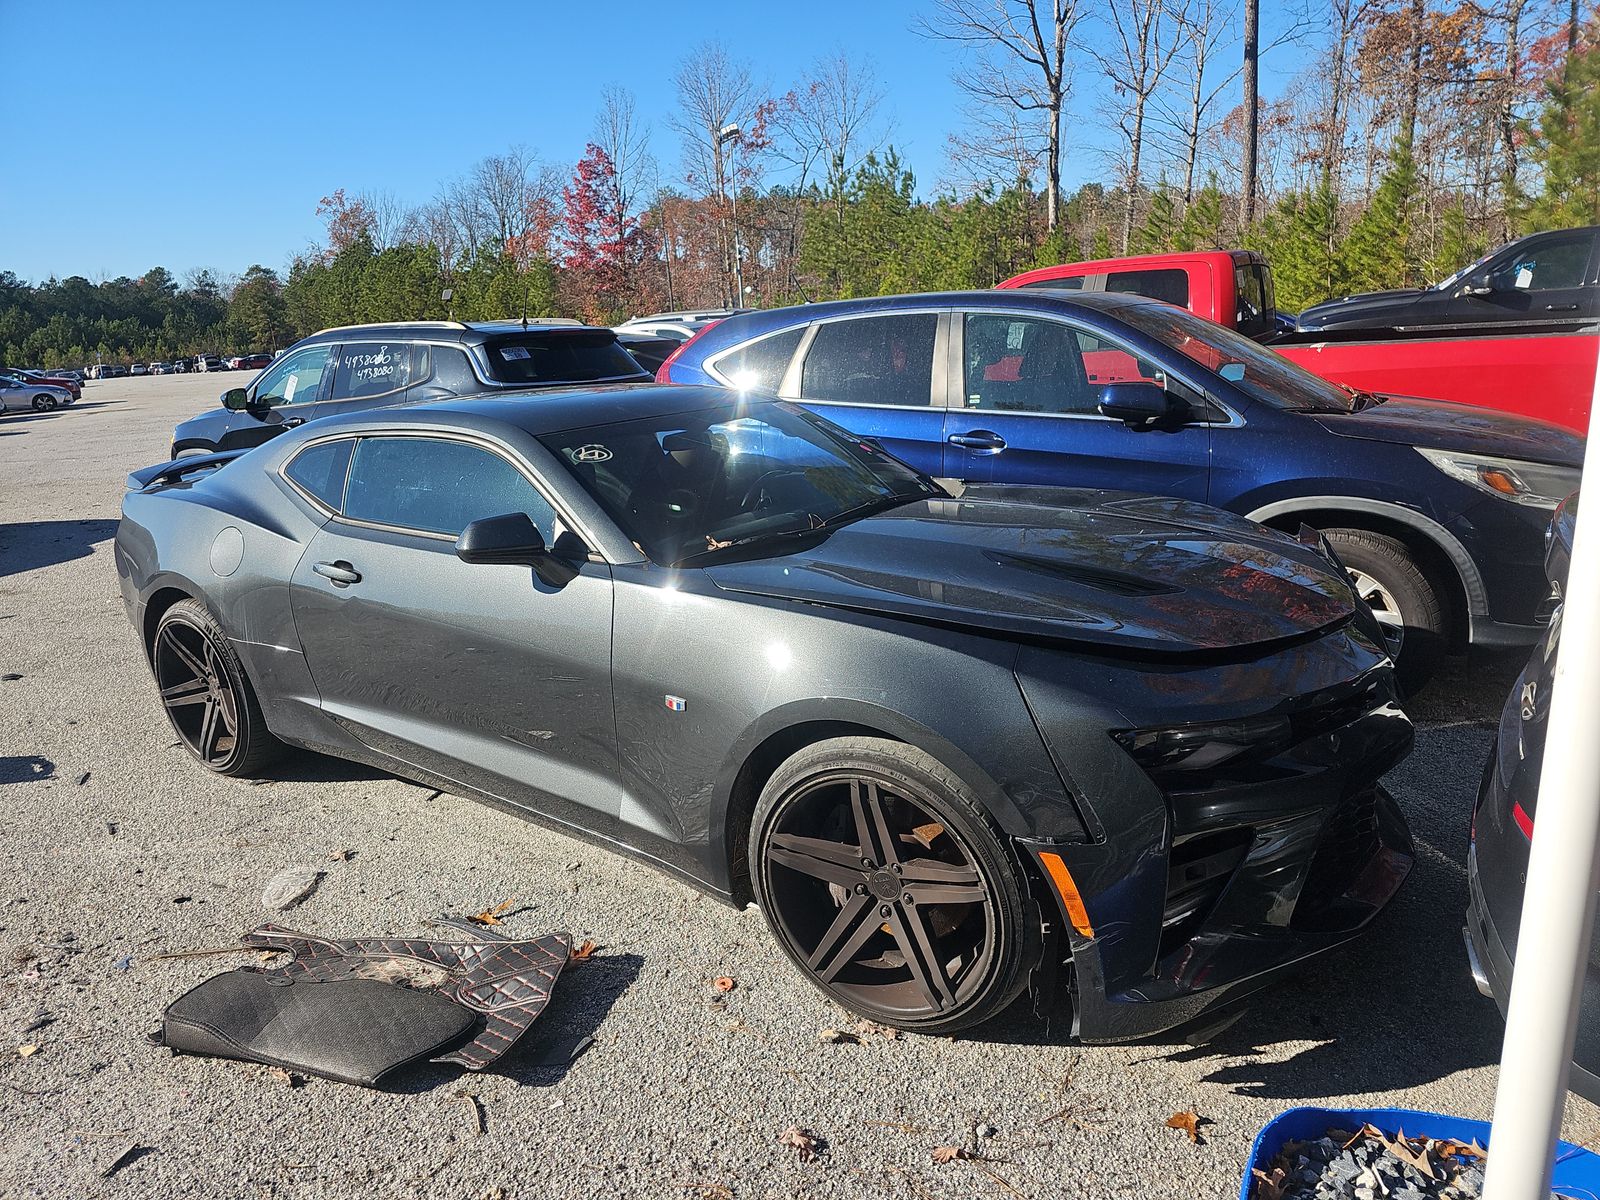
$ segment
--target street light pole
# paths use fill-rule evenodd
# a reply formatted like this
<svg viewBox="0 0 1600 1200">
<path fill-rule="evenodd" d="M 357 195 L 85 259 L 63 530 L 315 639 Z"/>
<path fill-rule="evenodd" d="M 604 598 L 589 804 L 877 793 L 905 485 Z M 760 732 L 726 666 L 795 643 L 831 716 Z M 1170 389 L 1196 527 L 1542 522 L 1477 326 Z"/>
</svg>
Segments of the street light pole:
<svg viewBox="0 0 1600 1200">
<path fill-rule="evenodd" d="M 1600 879 L 1600 698 L 1600 485 L 1598 481 L 1587 503 L 1579 506 L 1566 585 L 1535 824 L 1522 909 L 1485 1181 L 1485 1200 L 1549 1200 L 1556 1142 L 1559 1137 Z M 1590 418 L 1585 462 L 1600 465 L 1600 421 Z M 1600 412 L 1600 376 L 1597 372 L 1591 414 Z"/>
<path fill-rule="evenodd" d="M 717 138 L 719 144 L 731 141 L 733 148 L 730 153 L 732 193 L 730 199 L 730 219 L 733 266 L 735 285 L 734 301 L 729 307 L 736 308 L 742 306 L 744 292 L 737 220 L 737 196 L 738 190 L 737 167 L 737 154 L 740 126 L 735 122 L 730 122 L 718 131 Z"/>
</svg>

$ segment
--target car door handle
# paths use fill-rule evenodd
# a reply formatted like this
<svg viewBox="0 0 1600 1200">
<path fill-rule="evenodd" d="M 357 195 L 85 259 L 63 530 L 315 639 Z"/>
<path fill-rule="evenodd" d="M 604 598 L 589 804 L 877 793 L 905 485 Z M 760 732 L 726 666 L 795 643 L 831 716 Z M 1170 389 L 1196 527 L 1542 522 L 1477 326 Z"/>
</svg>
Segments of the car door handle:
<svg viewBox="0 0 1600 1200">
<path fill-rule="evenodd" d="M 284 428 L 293 428 L 304 424 L 307 418 L 300 416 L 292 416 L 284 419 L 281 423 Z"/>
<path fill-rule="evenodd" d="M 970 431 L 964 435 L 950 435 L 946 440 L 951 444 L 967 448 L 979 453 L 995 454 L 1005 449 L 1008 445 L 1003 438 L 993 432 L 979 429 Z"/>
<path fill-rule="evenodd" d="M 314 565 L 314 572 L 328 579 L 337 587 L 345 587 L 361 581 L 362 576 L 349 562 L 341 560 L 334 562 L 319 562 Z"/>
<path fill-rule="evenodd" d="M 1562 305 L 1548 304 L 1544 307 L 1546 311 L 1577 311 L 1580 306 L 1576 303 Z"/>
</svg>

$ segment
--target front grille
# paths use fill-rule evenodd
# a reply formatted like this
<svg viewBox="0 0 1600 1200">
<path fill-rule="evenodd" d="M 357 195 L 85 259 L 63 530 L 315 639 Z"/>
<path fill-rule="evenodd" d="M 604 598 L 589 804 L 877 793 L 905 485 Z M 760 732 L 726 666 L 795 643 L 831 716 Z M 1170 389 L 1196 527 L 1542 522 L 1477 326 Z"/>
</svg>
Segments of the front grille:
<svg viewBox="0 0 1600 1200">
<path fill-rule="evenodd" d="M 1169 857 L 1169 872 L 1159 955 L 1163 958 L 1193 937 L 1213 909 L 1248 849 L 1252 838 L 1251 830 L 1239 828 L 1197 836 L 1174 845 Z"/>
<path fill-rule="evenodd" d="M 1292 923 L 1297 929 L 1313 929 L 1351 886 L 1380 849 L 1377 789 L 1372 787 L 1346 798 L 1328 816 L 1320 842 L 1309 866 Z"/>
</svg>

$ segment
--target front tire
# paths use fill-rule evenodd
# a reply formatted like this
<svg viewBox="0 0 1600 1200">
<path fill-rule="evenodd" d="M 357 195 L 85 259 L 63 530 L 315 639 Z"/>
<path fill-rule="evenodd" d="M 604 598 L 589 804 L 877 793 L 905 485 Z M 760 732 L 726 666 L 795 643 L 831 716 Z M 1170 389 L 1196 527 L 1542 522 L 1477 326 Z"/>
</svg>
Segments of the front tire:
<svg viewBox="0 0 1600 1200">
<path fill-rule="evenodd" d="M 284 746 L 269 731 L 252 688 L 226 635 L 207 609 L 196 600 L 186 599 L 175 604 L 162 615 L 151 649 L 152 665 L 168 719 L 187 751 L 209 770 L 229 777 L 254 777 L 283 752 Z"/>
<path fill-rule="evenodd" d="M 1386 535 L 1355 529 L 1327 529 L 1324 534 L 1348 570 L 1354 585 L 1382 624 L 1400 637 L 1400 646 L 1394 657 L 1400 690 L 1408 696 L 1419 692 L 1440 668 L 1449 640 L 1445 605 L 1441 595 L 1404 542 Z"/>
<path fill-rule="evenodd" d="M 35 396 L 32 401 L 32 406 L 36 412 L 47 412 L 56 408 L 56 401 L 54 397 L 47 395 L 41 394 Z"/>
<path fill-rule="evenodd" d="M 870 1020 L 926 1033 L 950 1033 L 993 1017 L 1013 1002 L 1027 980 L 1023 885 L 1003 850 L 1000 836 L 965 784 L 933 757 L 904 743 L 866 737 L 843 737 L 805 747 L 781 765 L 766 784 L 753 814 L 748 865 L 757 900 L 778 943 L 811 982 L 839 1004 Z"/>
</svg>

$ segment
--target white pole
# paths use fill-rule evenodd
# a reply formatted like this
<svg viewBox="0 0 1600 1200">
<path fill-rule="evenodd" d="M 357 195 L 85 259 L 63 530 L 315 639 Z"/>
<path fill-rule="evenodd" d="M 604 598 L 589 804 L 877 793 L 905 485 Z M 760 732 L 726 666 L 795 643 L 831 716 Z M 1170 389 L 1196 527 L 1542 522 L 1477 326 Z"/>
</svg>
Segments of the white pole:
<svg viewBox="0 0 1600 1200">
<path fill-rule="evenodd" d="M 1485 1184 L 1485 1200 L 1549 1200 L 1554 1156 L 1567 1094 L 1567 1082 L 1600 880 L 1600 626 L 1600 472 L 1579 508 L 1567 584 L 1527 882 L 1522 909 Z M 1585 463 L 1600 466 L 1600 377 L 1596 375 Z"/>
</svg>

